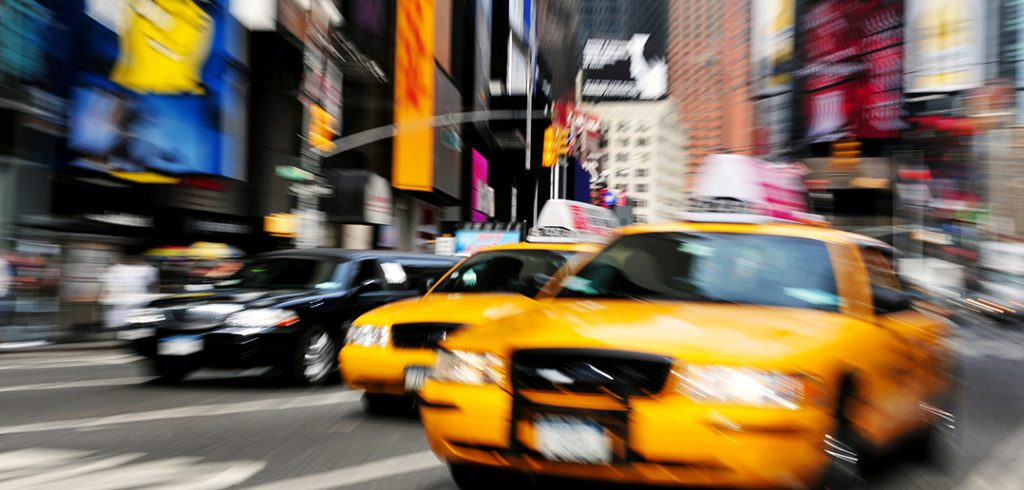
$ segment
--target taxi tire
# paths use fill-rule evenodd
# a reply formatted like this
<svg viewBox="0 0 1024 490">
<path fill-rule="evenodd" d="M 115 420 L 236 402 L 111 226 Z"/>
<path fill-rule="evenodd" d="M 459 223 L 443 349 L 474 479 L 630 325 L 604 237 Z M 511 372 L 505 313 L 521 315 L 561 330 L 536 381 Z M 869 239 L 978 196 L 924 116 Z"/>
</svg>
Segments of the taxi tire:
<svg viewBox="0 0 1024 490">
<path fill-rule="evenodd" d="M 861 445 L 857 443 L 857 438 L 847 411 L 850 400 L 854 399 L 853 383 L 847 380 L 842 383 L 839 396 L 834 411 L 834 429 L 826 441 L 826 450 L 830 452 L 830 460 L 822 480 L 816 488 L 820 490 L 852 490 L 865 488 L 865 481 L 862 475 L 862 469 L 865 465 L 864 456 Z M 845 458 L 852 458 L 851 462 Z"/>
<path fill-rule="evenodd" d="M 301 334 L 290 359 L 290 364 L 283 367 L 282 371 L 287 382 L 298 385 L 318 385 L 330 383 L 338 380 L 338 360 L 339 343 L 323 326 L 313 326 Z M 329 364 L 325 370 L 315 376 L 307 376 L 305 366 L 305 360 L 311 340 L 323 335 L 327 342 L 327 360 Z"/>
<path fill-rule="evenodd" d="M 403 396 L 364 392 L 361 401 L 364 411 L 369 414 L 383 416 L 405 416 L 413 414 L 415 410 L 415 405 L 414 400 Z"/>
<path fill-rule="evenodd" d="M 457 486 L 462 490 L 507 490 L 526 488 L 532 485 L 528 478 L 523 474 L 506 470 L 475 465 L 451 463 L 449 467 L 449 471 Z"/>
</svg>

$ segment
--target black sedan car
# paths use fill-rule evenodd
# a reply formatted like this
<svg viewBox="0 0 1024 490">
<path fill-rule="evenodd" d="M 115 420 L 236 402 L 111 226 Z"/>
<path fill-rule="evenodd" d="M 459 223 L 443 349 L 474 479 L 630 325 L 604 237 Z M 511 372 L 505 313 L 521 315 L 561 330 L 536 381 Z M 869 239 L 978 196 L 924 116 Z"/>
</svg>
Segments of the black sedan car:
<svg viewBox="0 0 1024 490">
<path fill-rule="evenodd" d="M 270 367 L 296 383 L 317 384 L 332 378 L 337 369 L 337 355 L 350 320 L 382 304 L 419 295 L 426 291 L 432 282 L 457 262 L 455 258 L 423 254 L 315 249 L 274 252 L 254 257 L 233 276 L 216 284 L 208 291 L 182 293 L 162 298 L 128 314 L 127 325 L 119 336 L 132 342 L 134 349 L 149 360 L 158 378 L 166 382 L 178 381 L 199 368 L 239 369 Z"/>
</svg>

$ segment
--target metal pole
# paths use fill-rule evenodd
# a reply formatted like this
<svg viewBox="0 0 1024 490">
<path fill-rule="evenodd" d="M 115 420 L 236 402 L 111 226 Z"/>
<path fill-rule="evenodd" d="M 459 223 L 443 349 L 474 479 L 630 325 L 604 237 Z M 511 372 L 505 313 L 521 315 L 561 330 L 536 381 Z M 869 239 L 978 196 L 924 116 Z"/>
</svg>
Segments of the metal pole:
<svg viewBox="0 0 1024 490">
<path fill-rule="evenodd" d="M 527 82 L 526 105 L 527 116 L 525 128 L 526 128 L 525 143 L 525 170 L 531 171 L 532 141 L 533 99 L 534 85 L 534 76 L 536 68 L 536 5 L 532 3 L 530 13 L 529 48 L 530 62 Z M 534 217 L 534 223 L 536 223 L 538 211 L 536 201 L 533 209 Z M 535 202 L 537 193 L 537 185 L 535 180 Z"/>
</svg>

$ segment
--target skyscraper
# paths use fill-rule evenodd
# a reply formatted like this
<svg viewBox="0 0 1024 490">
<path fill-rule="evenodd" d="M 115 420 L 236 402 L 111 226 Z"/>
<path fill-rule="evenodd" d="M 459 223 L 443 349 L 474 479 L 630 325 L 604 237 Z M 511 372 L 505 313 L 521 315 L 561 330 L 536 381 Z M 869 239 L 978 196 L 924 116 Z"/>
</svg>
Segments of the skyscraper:
<svg viewBox="0 0 1024 490">
<path fill-rule="evenodd" d="M 752 149 L 753 112 L 749 82 L 750 61 L 750 6 L 747 0 L 679 0 L 670 2 L 668 33 L 668 89 L 670 97 L 677 102 L 681 120 L 689 132 L 689 185 L 691 185 L 707 155 L 715 153 L 750 153 Z"/>
</svg>

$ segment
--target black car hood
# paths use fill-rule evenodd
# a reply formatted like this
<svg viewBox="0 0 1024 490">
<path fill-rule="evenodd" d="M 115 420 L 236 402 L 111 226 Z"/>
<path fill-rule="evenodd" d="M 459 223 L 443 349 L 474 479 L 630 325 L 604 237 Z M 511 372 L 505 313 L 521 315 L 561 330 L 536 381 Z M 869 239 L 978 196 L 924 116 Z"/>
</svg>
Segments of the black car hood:
<svg viewBox="0 0 1024 490">
<path fill-rule="evenodd" d="M 237 304 L 247 308 L 255 308 L 277 306 L 291 306 L 308 302 L 325 296 L 324 292 L 315 290 L 287 289 L 257 290 L 249 289 L 225 289 L 218 290 L 175 294 L 161 298 L 150 303 L 150 307 L 165 308 L 180 306 L 216 303 L 223 304 Z"/>
</svg>

